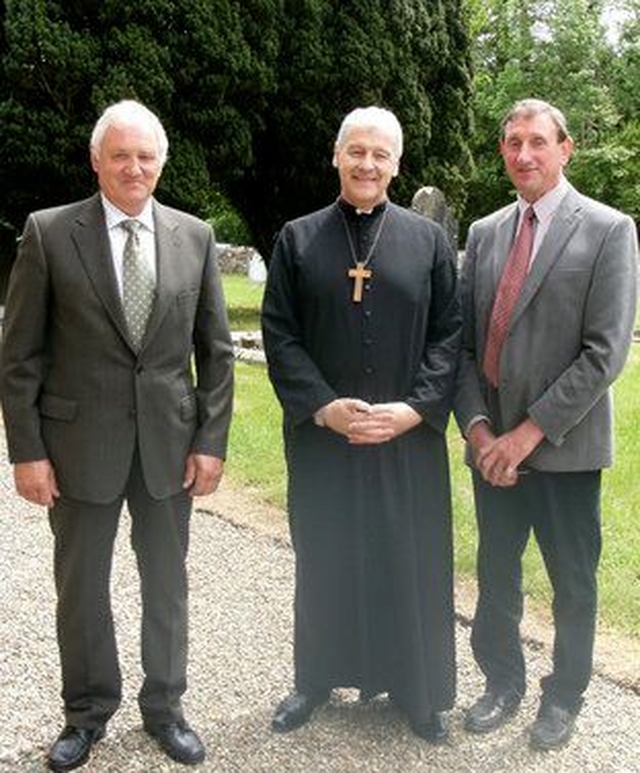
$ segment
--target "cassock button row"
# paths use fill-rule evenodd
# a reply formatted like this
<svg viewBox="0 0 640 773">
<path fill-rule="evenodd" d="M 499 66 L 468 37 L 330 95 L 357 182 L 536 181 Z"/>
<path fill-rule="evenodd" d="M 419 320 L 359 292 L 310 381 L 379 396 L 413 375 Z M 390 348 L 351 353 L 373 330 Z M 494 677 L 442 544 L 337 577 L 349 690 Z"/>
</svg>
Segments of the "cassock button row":
<svg viewBox="0 0 640 773">
<path fill-rule="evenodd" d="M 368 366 L 369 367 L 365 367 L 364 371 L 366 375 L 371 375 L 374 373 L 374 369 L 372 367 Z"/>
</svg>

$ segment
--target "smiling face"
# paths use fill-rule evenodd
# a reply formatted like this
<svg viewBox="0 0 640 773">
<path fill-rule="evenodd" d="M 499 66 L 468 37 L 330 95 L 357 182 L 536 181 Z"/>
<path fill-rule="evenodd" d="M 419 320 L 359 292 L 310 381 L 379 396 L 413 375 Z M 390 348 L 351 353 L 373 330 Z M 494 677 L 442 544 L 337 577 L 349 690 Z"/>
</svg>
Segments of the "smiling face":
<svg viewBox="0 0 640 773">
<path fill-rule="evenodd" d="M 139 215 L 155 189 L 162 170 L 159 156 L 157 137 L 151 128 L 138 124 L 114 124 L 107 129 L 100 145 L 92 150 L 91 157 L 92 167 L 97 175 L 100 188 L 109 201 L 126 214 L 133 216 Z"/>
<path fill-rule="evenodd" d="M 564 168 L 568 162 L 573 148 L 572 140 L 568 137 L 560 141 L 557 125 L 548 113 L 516 116 L 506 124 L 503 138 L 500 143 L 500 151 L 503 157 L 508 175 L 521 196 L 529 203 L 535 202 L 558 184 Z"/>
<path fill-rule="evenodd" d="M 368 210 L 387 199 L 387 189 L 392 179 L 398 172 L 398 160 L 393 136 L 381 129 L 353 126 L 335 149 L 333 161 L 338 170 L 340 181 L 342 198 L 359 209 Z"/>
</svg>

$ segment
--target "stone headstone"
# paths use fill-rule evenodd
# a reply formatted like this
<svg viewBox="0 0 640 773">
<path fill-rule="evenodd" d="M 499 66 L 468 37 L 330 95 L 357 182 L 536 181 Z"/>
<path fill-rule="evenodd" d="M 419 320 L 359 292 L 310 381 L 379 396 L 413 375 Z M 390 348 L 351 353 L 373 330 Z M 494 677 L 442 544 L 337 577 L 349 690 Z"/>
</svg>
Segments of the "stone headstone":
<svg viewBox="0 0 640 773">
<path fill-rule="evenodd" d="M 267 268 L 264 261 L 259 253 L 255 252 L 249 260 L 248 269 L 248 276 L 250 280 L 259 284 L 265 283 L 267 276 Z"/>
<path fill-rule="evenodd" d="M 452 247 L 457 253 L 458 249 L 458 224 L 446 202 L 445 196 L 441 190 L 433 186 L 424 186 L 417 191 L 412 199 L 411 209 L 439 223 L 443 227 Z"/>
</svg>

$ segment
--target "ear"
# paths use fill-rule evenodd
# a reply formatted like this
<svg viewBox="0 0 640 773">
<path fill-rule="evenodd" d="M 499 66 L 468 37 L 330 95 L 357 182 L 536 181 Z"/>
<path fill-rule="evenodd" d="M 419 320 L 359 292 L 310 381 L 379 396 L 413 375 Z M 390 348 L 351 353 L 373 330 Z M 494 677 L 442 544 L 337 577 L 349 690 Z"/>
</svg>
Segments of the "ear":
<svg viewBox="0 0 640 773">
<path fill-rule="evenodd" d="M 562 148 L 562 163 L 563 167 L 567 165 L 571 157 L 573 151 L 574 145 L 572 137 L 568 137 L 563 140 L 561 144 Z"/>
</svg>

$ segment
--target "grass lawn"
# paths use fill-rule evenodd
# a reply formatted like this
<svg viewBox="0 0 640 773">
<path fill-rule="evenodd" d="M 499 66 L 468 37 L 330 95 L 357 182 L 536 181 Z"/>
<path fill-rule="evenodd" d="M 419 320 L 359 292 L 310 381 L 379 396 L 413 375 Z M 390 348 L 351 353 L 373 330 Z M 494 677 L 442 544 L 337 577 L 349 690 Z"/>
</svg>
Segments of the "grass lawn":
<svg viewBox="0 0 640 773">
<path fill-rule="evenodd" d="M 247 331 L 259 329 L 259 309 L 261 304 L 264 286 L 252 281 L 242 274 L 227 274 L 222 277 L 231 331 Z"/>
<path fill-rule="evenodd" d="M 640 478 L 638 460 L 640 442 L 640 344 L 635 344 L 624 372 L 615 387 L 616 417 L 616 465 L 603 474 L 603 552 L 599 575 L 600 587 L 600 618 L 604 627 L 640 636 L 640 532 L 635 521 L 640 503 Z M 262 366 L 244 363 L 236 363 L 236 395 L 227 472 L 234 481 L 249 486 L 267 501 L 283 508 L 285 500 L 285 472 L 281 433 L 281 411 Z M 452 421 L 448 435 L 450 452 L 455 526 L 456 573 L 473 577 L 475 573 L 476 532 L 470 476 L 462 461 L 463 443 Z M 224 276 L 225 292 L 230 310 L 230 318 L 247 325 L 241 329 L 250 330 L 259 327 L 258 310 L 263 288 L 242 277 Z M 548 603 L 551 592 L 537 547 L 532 539 L 525 557 L 525 590 L 533 600 Z"/>
</svg>

